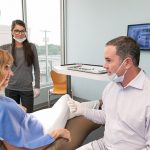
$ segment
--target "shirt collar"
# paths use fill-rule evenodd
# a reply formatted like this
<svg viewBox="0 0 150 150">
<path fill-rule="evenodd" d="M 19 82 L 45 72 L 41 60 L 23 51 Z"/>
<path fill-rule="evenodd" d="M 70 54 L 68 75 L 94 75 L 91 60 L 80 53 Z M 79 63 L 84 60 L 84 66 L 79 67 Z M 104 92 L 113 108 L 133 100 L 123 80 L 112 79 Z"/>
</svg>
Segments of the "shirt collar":
<svg viewBox="0 0 150 150">
<path fill-rule="evenodd" d="M 130 82 L 129 83 L 126 87 L 130 87 L 129 86 L 139 89 L 143 89 L 144 81 L 145 78 L 145 74 L 142 69 L 135 78 Z"/>
</svg>

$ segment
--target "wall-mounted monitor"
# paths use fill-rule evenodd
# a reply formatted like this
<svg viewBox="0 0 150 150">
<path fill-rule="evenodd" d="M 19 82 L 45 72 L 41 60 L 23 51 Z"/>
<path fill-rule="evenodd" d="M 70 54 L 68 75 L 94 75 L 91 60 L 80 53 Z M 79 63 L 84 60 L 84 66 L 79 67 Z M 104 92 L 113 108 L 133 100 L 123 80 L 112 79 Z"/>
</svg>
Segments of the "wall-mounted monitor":
<svg viewBox="0 0 150 150">
<path fill-rule="evenodd" d="M 141 50 L 146 50 L 150 51 L 150 23 L 145 23 L 147 24 L 136 24 L 128 25 L 127 36 L 128 36 L 134 39 L 139 45 Z"/>
</svg>

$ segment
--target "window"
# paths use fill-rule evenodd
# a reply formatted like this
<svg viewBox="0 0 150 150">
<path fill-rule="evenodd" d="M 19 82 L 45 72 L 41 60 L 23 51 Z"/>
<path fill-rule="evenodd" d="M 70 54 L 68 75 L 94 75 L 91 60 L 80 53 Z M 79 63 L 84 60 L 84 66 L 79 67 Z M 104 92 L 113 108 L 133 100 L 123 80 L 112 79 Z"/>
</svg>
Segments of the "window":
<svg viewBox="0 0 150 150">
<path fill-rule="evenodd" d="M 9 0 L 4 0 L 6 1 L 1 1 L 0 6 L 0 45 L 6 44 L 11 42 L 11 37 L 10 26 L 13 20 L 18 19 L 22 19 L 22 9 L 21 0 L 15 0 L 11 1 Z M 16 10 L 17 7 L 17 12 Z"/>
<path fill-rule="evenodd" d="M 41 102 L 44 103 L 45 99 L 47 102 L 47 96 L 45 92 L 47 93 L 47 89 L 49 88 L 51 80 L 49 76 L 49 73 L 52 68 L 52 66 L 59 65 L 60 65 L 61 61 L 60 38 L 60 6 L 61 0 L 10 0 L 0 1 L 0 45 L 11 43 L 11 34 L 10 27 L 13 20 L 19 19 L 24 20 L 27 26 L 28 30 L 28 35 L 29 41 L 35 43 L 37 47 L 39 59 L 41 74 L 41 96 L 36 99 L 39 99 L 35 101 L 34 105 L 40 104 Z"/>
<path fill-rule="evenodd" d="M 28 33 L 28 37 L 31 42 L 35 43 L 38 51 L 41 75 L 41 84 L 44 85 L 49 84 L 50 79 L 49 77 L 49 73 L 52 68 L 52 66 L 56 65 L 60 65 L 61 59 L 60 40 L 60 0 L 28 0 L 26 1 L 27 9 L 27 13 Z"/>
<path fill-rule="evenodd" d="M 14 0 L 12 1 L 8 0 L 4 0 L 0 5 L 0 45 L 11 43 L 11 34 L 10 27 L 13 20 L 18 19 L 23 19 L 22 16 L 24 16 L 28 29 L 28 35 L 29 41 L 30 41 L 36 44 L 38 52 L 40 65 L 41 75 L 41 84 L 44 85 L 49 84 L 50 81 L 49 74 L 50 71 L 54 65 L 60 65 L 61 61 L 61 57 L 60 38 L 60 5 L 61 0 L 26 0 L 26 7 L 22 7 L 22 2 L 24 1 L 20 0 Z M 22 10 L 22 8 L 26 9 L 24 13 Z M 21 13 L 23 12 L 24 14 Z"/>
</svg>

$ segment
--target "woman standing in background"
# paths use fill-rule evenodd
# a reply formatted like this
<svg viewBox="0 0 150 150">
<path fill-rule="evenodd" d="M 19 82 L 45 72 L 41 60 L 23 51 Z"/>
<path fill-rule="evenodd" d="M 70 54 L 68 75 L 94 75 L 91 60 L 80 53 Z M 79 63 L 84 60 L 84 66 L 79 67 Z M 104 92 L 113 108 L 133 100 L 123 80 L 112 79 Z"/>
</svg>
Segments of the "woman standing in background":
<svg viewBox="0 0 150 150">
<path fill-rule="evenodd" d="M 34 97 L 35 97 L 39 96 L 40 92 L 40 73 L 38 57 L 36 48 L 34 44 L 29 42 L 27 38 L 26 30 L 26 26 L 24 22 L 21 20 L 14 20 L 11 25 L 12 43 L 10 44 L 2 45 L 1 48 L 7 50 L 12 54 L 14 61 L 13 65 L 12 66 L 12 70 L 14 74 L 11 78 L 7 87 L 5 90 L 5 95 L 15 100 L 18 104 L 22 103 L 22 105 L 26 107 L 29 113 L 33 112 Z M 34 69 L 34 76 L 35 82 L 34 91 L 33 88 L 33 73 L 33 67 Z"/>
</svg>

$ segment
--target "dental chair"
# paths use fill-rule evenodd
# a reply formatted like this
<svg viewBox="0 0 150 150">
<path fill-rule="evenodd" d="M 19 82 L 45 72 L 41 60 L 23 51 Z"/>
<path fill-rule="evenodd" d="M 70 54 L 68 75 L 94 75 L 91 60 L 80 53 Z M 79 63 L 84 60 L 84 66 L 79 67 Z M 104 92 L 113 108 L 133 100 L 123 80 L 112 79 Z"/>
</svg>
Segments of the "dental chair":
<svg viewBox="0 0 150 150">
<path fill-rule="evenodd" d="M 74 150 L 80 146 L 81 146 L 84 140 L 85 140 L 89 133 L 90 133 L 94 130 L 100 127 L 101 125 L 96 124 L 82 116 L 78 116 L 80 117 L 71 118 L 73 119 L 68 120 L 66 127 L 71 133 L 71 135 L 72 141 L 70 142 L 65 141 L 65 139 L 61 138 L 58 139 L 53 143 L 46 148 L 44 149 L 47 150 Z M 4 143 L 0 141 L 0 150 L 12 150 L 6 143 L 4 146 Z M 13 150 L 18 150 L 16 149 L 18 148 L 14 149 Z"/>
<path fill-rule="evenodd" d="M 65 139 L 61 138 L 58 139 L 54 142 L 46 147 L 44 150 L 74 150 L 82 145 L 87 136 L 93 131 L 97 129 L 103 125 L 97 124 L 89 120 L 83 116 L 78 116 L 80 117 L 71 118 L 73 119 L 68 120 L 65 128 L 69 130 L 71 134 L 71 138 L 72 140 L 71 142 L 67 142 Z M 17 148 L 15 149 L 9 148 L 9 145 L 5 144 L 1 141 L 0 142 L 0 150 L 17 150 Z M 102 101 L 100 101 L 99 109 L 102 109 Z M 27 150 L 25 149 L 24 149 L 22 150 Z M 38 150 L 37 148 L 36 150 Z"/>
</svg>

